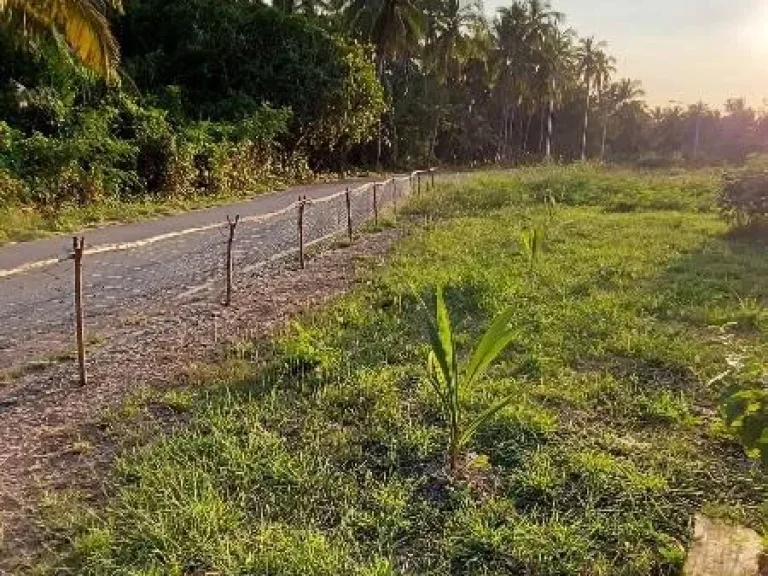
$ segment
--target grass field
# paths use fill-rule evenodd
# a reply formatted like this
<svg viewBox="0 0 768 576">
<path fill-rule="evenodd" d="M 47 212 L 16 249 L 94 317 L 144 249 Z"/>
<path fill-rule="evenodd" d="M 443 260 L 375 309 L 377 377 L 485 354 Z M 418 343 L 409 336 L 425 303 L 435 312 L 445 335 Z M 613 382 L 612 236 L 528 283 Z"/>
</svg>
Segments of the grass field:
<svg viewBox="0 0 768 576">
<path fill-rule="evenodd" d="M 196 382 L 154 399 L 176 412 L 179 425 L 165 433 L 145 422 L 142 436 L 130 422 L 140 408 L 115 419 L 114 428 L 134 431 L 114 471 L 111 493 L 103 507 L 86 512 L 59 502 L 52 529 L 70 539 L 57 568 L 79 574 L 462 575 L 678 574 L 692 535 L 692 516 L 699 510 L 765 531 L 768 526 L 760 508 L 768 498 L 768 479 L 725 432 L 717 413 L 718 395 L 727 378 L 708 384 L 735 363 L 768 358 L 768 245 L 759 238 L 731 235 L 712 208 L 719 180 L 710 173 L 648 174 L 575 167 L 480 175 L 449 184 L 409 206 L 411 229 L 384 268 L 361 265 L 364 283 L 333 305 L 301 319 L 272 343 L 244 343 Z M 436 285 L 443 285 L 456 327 L 458 348 L 465 351 L 498 311 L 513 305 L 516 339 L 466 403 L 477 414 L 503 394 L 518 393 L 518 398 L 486 425 L 470 445 L 463 474 L 451 479 L 445 473 L 446 434 L 437 399 L 425 379 L 429 312 L 419 302 L 430 301 Z M 522 256 L 518 240 L 522 230 L 549 220 L 546 196 L 558 198 L 541 257 L 532 269 Z"/>
</svg>

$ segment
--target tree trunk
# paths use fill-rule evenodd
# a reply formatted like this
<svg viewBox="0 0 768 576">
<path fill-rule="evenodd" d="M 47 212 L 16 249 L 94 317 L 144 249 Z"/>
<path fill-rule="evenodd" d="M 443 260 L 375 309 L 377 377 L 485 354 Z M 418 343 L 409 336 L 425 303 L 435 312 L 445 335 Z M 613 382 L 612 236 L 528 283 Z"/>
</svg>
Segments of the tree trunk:
<svg viewBox="0 0 768 576">
<path fill-rule="evenodd" d="M 545 129 L 546 106 L 541 106 L 539 113 L 540 114 L 539 131 L 539 142 L 538 151 L 540 155 L 544 153 Z"/>
<path fill-rule="evenodd" d="M 582 141 L 581 160 L 586 162 L 587 156 L 587 143 L 588 129 L 589 117 L 590 95 L 590 82 L 591 81 L 587 80 L 586 98 L 583 125 Z"/>
<path fill-rule="evenodd" d="M 533 117 L 533 113 L 529 112 L 526 125 L 523 142 L 523 153 L 527 155 L 528 151 L 528 145 L 530 130 L 532 122 Z"/>
<path fill-rule="evenodd" d="M 694 160 L 698 160 L 700 144 L 701 120 L 701 113 L 697 111 L 697 115 L 695 128 L 694 143 L 693 156 Z"/>
<path fill-rule="evenodd" d="M 377 147 L 376 166 L 378 171 L 381 171 L 382 166 L 381 162 L 383 139 L 383 119 L 380 118 L 377 141 Z M 378 58 L 377 67 L 377 71 L 379 82 L 384 86 L 383 78 L 384 74 L 384 57 L 380 55 Z"/>
<path fill-rule="evenodd" d="M 506 157 L 506 145 L 507 141 L 508 119 L 508 108 L 506 104 L 503 106 L 502 117 L 501 130 L 498 150 L 499 160 L 503 161 Z"/>
<path fill-rule="evenodd" d="M 603 163 L 604 161 L 606 149 L 607 129 L 607 120 L 603 119 L 603 124 L 601 144 L 600 163 Z"/>
<path fill-rule="evenodd" d="M 550 93 L 549 100 L 549 109 L 547 112 L 547 141 L 546 146 L 545 157 L 547 161 L 552 160 L 552 114 L 554 114 L 555 104 L 555 100 L 554 96 Z"/>
</svg>

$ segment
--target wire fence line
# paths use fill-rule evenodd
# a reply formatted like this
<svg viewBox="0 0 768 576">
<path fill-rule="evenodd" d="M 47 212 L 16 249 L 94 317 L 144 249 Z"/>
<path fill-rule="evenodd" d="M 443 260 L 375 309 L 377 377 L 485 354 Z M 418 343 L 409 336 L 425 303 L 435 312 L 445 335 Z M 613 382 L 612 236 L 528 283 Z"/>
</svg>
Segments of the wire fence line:
<svg viewBox="0 0 768 576">
<path fill-rule="evenodd" d="M 352 241 L 354 231 L 371 222 L 378 223 L 385 210 L 392 212 L 408 196 L 434 185 L 435 170 L 429 169 L 366 184 L 314 199 L 302 197 L 282 208 L 263 214 L 241 217 L 235 214 L 226 221 L 173 232 L 129 243 L 88 246 L 87 240 L 77 239 L 75 246 L 82 247 L 57 258 L 34 263 L 0 276 L 0 370 L 38 349 L 73 347 L 78 326 L 86 317 L 88 325 L 97 328 L 119 314 L 141 310 L 151 303 L 167 303 L 187 299 L 217 299 L 224 305 L 237 298 L 237 278 L 252 274 L 277 261 L 300 257 L 311 247 L 345 235 Z M 79 293 L 73 294 L 73 275 L 80 269 Z"/>
</svg>

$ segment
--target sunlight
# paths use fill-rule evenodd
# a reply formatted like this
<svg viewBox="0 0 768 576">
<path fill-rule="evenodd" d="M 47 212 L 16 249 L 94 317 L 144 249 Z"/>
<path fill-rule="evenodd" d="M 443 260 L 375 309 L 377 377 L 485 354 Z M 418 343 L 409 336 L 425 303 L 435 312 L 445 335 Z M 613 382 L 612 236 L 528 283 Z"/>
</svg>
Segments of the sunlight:
<svg viewBox="0 0 768 576">
<path fill-rule="evenodd" d="M 741 39 L 747 46 L 750 50 L 758 54 L 768 54 L 768 1 L 763 1 L 748 21 L 744 23 L 741 29 Z"/>
</svg>

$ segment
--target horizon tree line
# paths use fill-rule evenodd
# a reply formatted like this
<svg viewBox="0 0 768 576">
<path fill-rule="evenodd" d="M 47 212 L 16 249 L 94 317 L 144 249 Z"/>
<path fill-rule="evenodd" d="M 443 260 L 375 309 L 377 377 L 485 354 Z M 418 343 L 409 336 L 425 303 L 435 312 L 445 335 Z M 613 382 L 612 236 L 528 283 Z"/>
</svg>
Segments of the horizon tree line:
<svg viewBox="0 0 768 576">
<path fill-rule="evenodd" d="M 643 99 L 645 94 L 638 80 L 617 76 L 616 61 L 605 42 L 593 37 L 581 37 L 567 25 L 566 17 L 546 0 L 515 0 L 492 15 L 485 14 L 481 1 L 441 0 L 273 0 L 272 8 L 309 20 L 332 32 L 370 44 L 377 77 L 385 92 L 386 105 L 375 140 L 353 152 L 349 161 L 394 166 L 436 161 L 469 164 L 562 160 L 628 160 L 646 157 L 683 158 L 699 161 L 741 161 L 750 153 L 764 151 L 768 135 L 766 113 L 749 108 L 743 99 L 730 99 L 723 112 L 700 102 L 687 107 L 678 103 L 650 108 Z M 118 22 L 124 9 L 121 0 L 0 0 L 0 14 L 7 16 L 0 30 L 33 43 L 48 35 L 65 44 L 84 65 L 115 85 L 126 75 L 120 66 L 120 52 L 109 22 Z"/>
</svg>

